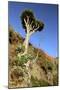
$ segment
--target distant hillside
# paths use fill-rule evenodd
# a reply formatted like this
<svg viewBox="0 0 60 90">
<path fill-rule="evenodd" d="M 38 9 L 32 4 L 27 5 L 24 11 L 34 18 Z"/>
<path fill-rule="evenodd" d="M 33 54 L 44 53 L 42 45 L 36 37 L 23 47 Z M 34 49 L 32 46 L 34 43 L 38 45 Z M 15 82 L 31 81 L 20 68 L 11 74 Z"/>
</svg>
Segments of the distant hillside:
<svg viewBox="0 0 60 90">
<path fill-rule="evenodd" d="M 23 53 L 24 51 L 24 49 L 23 44 L 24 40 L 18 33 L 14 31 L 12 27 L 9 27 L 9 88 L 24 87 L 30 87 L 35 86 L 33 87 L 40 86 L 53 86 L 58 85 L 58 58 L 57 60 L 54 58 L 46 54 L 43 50 L 33 47 L 34 46 L 29 43 L 28 55 L 26 55 L 23 57 L 20 58 L 20 60 L 17 56 L 18 53 Z M 25 63 L 29 62 L 27 61 L 30 61 L 29 68 L 27 69 L 26 70 Z"/>
</svg>

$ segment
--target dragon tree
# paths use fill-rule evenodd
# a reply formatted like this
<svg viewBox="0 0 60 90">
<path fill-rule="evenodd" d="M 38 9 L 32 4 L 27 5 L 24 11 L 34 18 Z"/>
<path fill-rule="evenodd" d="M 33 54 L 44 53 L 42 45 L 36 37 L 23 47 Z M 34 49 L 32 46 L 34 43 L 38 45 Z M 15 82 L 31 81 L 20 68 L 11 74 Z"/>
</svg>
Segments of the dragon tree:
<svg viewBox="0 0 60 90">
<path fill-rule="evenodd" d="M 44 23 L 43 22 L 36 19 L 32 11 L 30 10 L 24 10 L 21 15 L 20 17 L 21 19 L 22 26 L 24 29 L 26 33 L 25 41 L 24 42 L 25 50 L 23 54 L 21 55 L 24 55 L 28 53 L 29 40 L 31 35 L 38 31 L 39 31 L 39 32 L 43 30 L 44 26 Z"/>
</svg>

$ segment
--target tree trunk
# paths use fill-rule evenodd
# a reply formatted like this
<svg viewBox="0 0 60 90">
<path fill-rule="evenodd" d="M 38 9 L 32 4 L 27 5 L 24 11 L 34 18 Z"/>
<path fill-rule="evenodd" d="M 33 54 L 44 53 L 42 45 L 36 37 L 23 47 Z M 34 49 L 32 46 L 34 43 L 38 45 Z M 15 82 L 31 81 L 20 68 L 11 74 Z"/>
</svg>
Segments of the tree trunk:
<svg viewBox="0 0 60 90">
<path fill-rule="evenodd" d="M 29 31 L 26 35 L 25 42 L 24 40 L 25 44 L 25 49 L 24 53 L 27 54 L 28 51 L 29 39 L 30 38 Z"/>
<path fill-rule="evenodd" d="M 26 54 L 27 54 L 28 50 L 29 41 L 30 35 L 29 30 L 27 30 L 27 31 L 24 43 L 23 43 L 25 47 L 25 49 L 24 53 L 20 54 L 19 52 L 18 57 L 20 57 Z"/>
</svg>

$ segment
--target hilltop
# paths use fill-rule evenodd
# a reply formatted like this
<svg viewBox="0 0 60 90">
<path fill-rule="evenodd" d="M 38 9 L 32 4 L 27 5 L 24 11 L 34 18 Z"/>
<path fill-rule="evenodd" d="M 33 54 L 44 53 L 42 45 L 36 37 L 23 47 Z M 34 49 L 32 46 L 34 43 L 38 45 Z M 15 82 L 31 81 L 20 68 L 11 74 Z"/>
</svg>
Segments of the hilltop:
<svg viewBox="0 0 60 90">
<path fill-rule="evenodd" d="M 55 85 L 54 86 L 58 85 L 58 58 L 54 58 L 45 53 L 42 49 L 35 48 L 30 42 L 29 44 L 28 53 L 29 54 L 22 57 L 19 59 L 17 56 L 18 53 L 23 53 L 24 51 L 24 45 L 23 47 L 24 38 L 21 37 L 21 35 L 14 31 L 12 27 L 9 27 L 9 88 L 24 87 L 31 87 L 35 86 L 33 87 L 40 86 L 51 86 Z M 28 69 L 26 68 L 25 64 L 27 64 L 27 66 L 29 61 L 29 65 Z"/>
</svg>

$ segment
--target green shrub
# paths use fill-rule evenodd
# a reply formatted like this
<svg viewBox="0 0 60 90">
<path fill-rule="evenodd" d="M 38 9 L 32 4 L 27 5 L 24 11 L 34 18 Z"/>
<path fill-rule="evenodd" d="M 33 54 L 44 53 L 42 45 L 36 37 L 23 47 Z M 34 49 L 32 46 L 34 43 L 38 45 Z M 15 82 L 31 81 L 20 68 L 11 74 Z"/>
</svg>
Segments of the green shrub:
<svg viewBox="0 0 60 90">
<path fill-rule="evenodd" d="M 53 85 L 56 86 L 58 85 L 58 75 L 56 73 L 53 77 Z"/>
<path fill-rule="evenodd" d="M 17 57 L 16 60 L 17 64 L 23 66 L 25 62 L 26 64 L 28 60 L 33 60 L 33 57 L 30 55 L 25 55 L 23 56 L 19 57 L 21 58 Z"/>
<path fill-rule="evenodd" d="M 52 72 L 54 65 L 53 67 L 53 63 L 47 60 L 43 61 L 41 62 L 43 62 L 41 66 L 44 66 L 47 71 L 48 71 L 48 70 Z"/>
<path fill-rule="evenodd" d="M 31 75 L 31 80 L 33 88 L 34 87 L 45 86 L 49 86 L 49 83 L 44 80 L 37 80 L 37 78 L 35 78 L 32 76 Z"/>
</svg>

